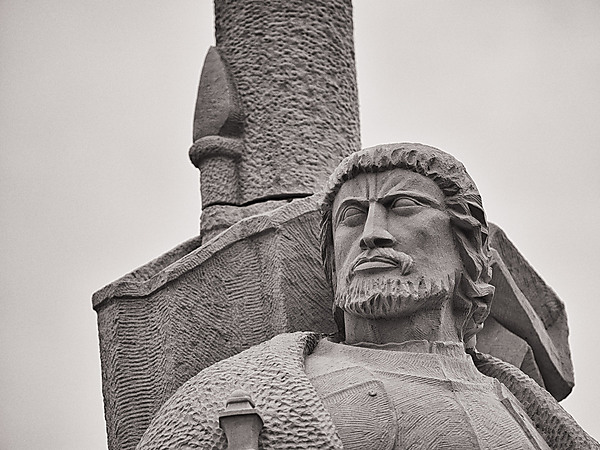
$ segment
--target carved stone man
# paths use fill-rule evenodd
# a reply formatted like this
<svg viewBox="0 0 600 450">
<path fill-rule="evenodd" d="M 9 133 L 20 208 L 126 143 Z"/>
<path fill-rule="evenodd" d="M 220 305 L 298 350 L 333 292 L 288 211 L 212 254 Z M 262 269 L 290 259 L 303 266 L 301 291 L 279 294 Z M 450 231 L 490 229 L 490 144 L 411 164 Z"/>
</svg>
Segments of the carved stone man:
<svg viewBox="0 0 600 450">
<path fill-rule="evenodd" d="M 487 238 L 488 228 L 478 190 L 460 162 L 440 150 L 417 144 L 394 144 L 370 148 L 347 157 L 331 176 L 324 196 L 321 244 L 326 273 L 335 290 L 334 311 L 341 332 L 335 339 L 312 333 L 287 333 L 207 368 L 180 388 L 158 413 L 137 448 L 143 449 L 166 448 L 226 448 L 226 440 L 217 420 L 228 394 L 239 387 L 251 393 L 264 422 L 259 443 L 263 449 L 306 448 L 330 449 L 481 448 L 532 449 L 563 448 L 596 448 L 597 443 L 588 436 L 545 390 L 513 366 L 475 351 L 475 336 L 488 314 L 494 289 L 490 284 L 490 258 Z"/>
</svg>

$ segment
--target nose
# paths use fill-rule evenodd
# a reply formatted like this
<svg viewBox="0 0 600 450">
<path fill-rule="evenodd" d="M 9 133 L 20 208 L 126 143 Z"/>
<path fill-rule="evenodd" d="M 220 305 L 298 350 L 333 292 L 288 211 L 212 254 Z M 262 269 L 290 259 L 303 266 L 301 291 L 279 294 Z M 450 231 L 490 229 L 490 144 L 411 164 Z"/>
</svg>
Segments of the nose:
<svg viewBox="0 0 600 450">
<path fill-rule="evenodd" d="M 360 249 L 365 250 L 380 247 L 390 247 L 397 243 L 396 239 L 387 231 L 387 211 L 384 205 L 374 202 L 369 205 L 369 209 L 360 242 Z"/>
</svg>

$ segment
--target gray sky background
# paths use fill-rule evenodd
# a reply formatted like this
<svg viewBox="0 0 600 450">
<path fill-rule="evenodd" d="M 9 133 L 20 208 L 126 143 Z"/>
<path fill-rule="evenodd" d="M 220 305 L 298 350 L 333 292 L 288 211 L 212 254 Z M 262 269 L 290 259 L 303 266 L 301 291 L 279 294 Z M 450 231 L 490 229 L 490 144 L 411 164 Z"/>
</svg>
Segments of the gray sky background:
<svg viewBox="0 0 600 450">
<path fill-rule="evenodd" d="M 197 171 L 188 160 L 194 104 L 202 62 L 209 46 L 214 43 L 212 3 L 206 0 L 150 1 L 83 0 L 39 1 L 0 0 L 0 245 L 0 449 L 106 449 L 96 322 L 90 299 L 92 292 L 197 234 L 200 196 Z M 363 145 L 403 141 L 422 142 L 444 149 L 463 161 L 480 188 L 489 219 L 499 224 L 530 262 L 566 303 L 576 378 L 576 388 L 563 405 L 595 439 L 600 439 L 600 421 L 598 269 L 600 265 L 600 177 L 600 1 L 433 1 L 427 0 L 377 1 L 355 0 L 355 34 Z"/>
</svg>

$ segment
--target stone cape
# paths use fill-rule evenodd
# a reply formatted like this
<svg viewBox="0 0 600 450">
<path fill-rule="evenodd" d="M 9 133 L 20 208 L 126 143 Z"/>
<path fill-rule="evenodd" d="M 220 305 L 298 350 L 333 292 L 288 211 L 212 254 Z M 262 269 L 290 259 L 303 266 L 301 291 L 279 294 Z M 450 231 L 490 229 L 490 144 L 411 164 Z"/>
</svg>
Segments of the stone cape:
<svg viewBox="0 0 600 450">
<path fill-rule="evenodd" d="M 296 449 L 300 448 L 343 449 L 342 444 L 330 415 L 305 371 L 305 358 L 313 352 L 323 336 L 309 331 L 281 335 L 207 368 L 184 384 L 163 406 L 154 418 L 137 447 L 138 450 L 198 448 L 227 449 L 226 438 L 218 423 L 218 415 L 224 408 L 227 397 L 236 389 L 244 389 L 251 394 L 264 423 L 258 445 L 263 449 Z M 569 449 L 600 448 L 543 388 L 513 366 L 490 356 L 477 353 L 473 357 L 476 366 L 485 375 L 492 375 L 502 381 L 521 403 L 543 438 L 551 449 Z"/>
</svg>

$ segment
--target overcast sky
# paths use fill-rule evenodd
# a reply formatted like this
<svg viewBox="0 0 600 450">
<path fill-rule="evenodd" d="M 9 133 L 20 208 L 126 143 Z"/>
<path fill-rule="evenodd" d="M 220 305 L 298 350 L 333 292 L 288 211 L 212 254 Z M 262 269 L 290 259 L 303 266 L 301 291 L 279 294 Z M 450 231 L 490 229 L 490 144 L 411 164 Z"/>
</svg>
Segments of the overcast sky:
<svg viewBox="0 0 600 450">
<path fill-rule="evenodd" d="M 200 201 L 197 171 L 188 160 L 195 97 L 202 63 L 208 47 L 214 44 L 212 3 L 205 0 L 152 1 L 80 0 L 43 1 L 0 0 L 0 208 L 1 232 L 0 373 L 0 450 L 51 449 L 61 450 L 106 449 L 96 319 L 90 298 L 94 291 L 197 234 Z M 591 435 L 600 439 L 599 327 L 598 272 L 600 265 L 600 177 L 600 1 L 377 1 L 355 0 L 355 35 L 363 145 L 403 141 L 422 142 L 444 149 L 462 160 L 480 188 L 489 219 L 499 225 L 566 304 L 576 379 L 575 391 L 562 404 Z"/>
</svg>

